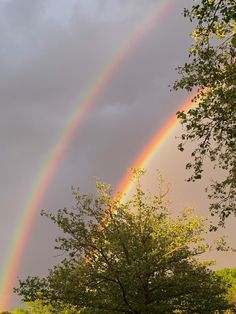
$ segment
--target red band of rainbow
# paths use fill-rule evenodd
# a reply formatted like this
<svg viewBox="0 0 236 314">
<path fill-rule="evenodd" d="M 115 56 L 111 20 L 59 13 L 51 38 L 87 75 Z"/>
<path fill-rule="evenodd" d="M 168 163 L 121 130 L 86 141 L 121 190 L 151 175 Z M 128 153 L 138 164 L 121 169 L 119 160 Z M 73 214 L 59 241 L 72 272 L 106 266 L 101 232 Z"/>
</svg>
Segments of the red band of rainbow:
<svg viewBox="0 0 236 314">
<path fill-rule="evenodd" d="M 102 70 L 88 90 L 78 107 L 72 118 L 62 132 L 57 142 L 49 155 L 47 162 L 43 167 L 34 189 L 31 194 L 31 197 L 22 216 L 10 246 L 9 253 L 6 260 L 0 282 L 0 309 L 9 309 L 12 290 L 16 277 L 27 240 L 38 210 L 47 190 L 62 159 L 68 146 L 81 123 L 87 116 L 99 95 L 103 92 L 121 64 L 134 50 L 142 40 L 147 33 L 150 32 L 159 20 L 170 8 L 175 2 L 175 0 L 161 0 L 148 17 L 144 21 L 140 23 L 137 29 L 131 35 L 119 51 L 106 66 Z"/>
<path fill-rule="evenodd" d="M 158 130 L 141 152 L 133 163 L 130 168 L 133 169 L 145 169 L 159 148 L 160 148 L 161 144 L 165 142 L 178 126 L 178 120 L 176 114 L 174 114 L 164 123 L 162 128 Z M 128 171 L 126 175 L 122 179 L 116 190 L 116 193 L 123 194 L 123 195 L 128 194 L 131 189 L 133 185 L 132 177 L 133 177 L 132 171 Z M 194 97 L 193 95 L 188 99 L 179 107 L 178 111 L 187 111 L 195 106 L 195 102 L 190 101 Z"/>
</svg>

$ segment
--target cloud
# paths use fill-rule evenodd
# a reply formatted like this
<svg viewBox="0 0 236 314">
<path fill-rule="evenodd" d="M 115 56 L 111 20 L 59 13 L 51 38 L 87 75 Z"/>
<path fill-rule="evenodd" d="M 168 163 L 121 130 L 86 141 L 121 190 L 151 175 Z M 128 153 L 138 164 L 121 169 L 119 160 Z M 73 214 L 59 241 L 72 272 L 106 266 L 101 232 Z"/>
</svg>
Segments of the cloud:
<svg viewBox="0 0 236 314">
<path fill-rule="evenodd" d="M 0 62 L 0 97 L 1 113 L 0 117 L 1 173 L 1 183 L 3 195 L 1 206 L 2 221 L 0 243 L 2 250 L 6 251 L 18 222 L 35 186 L 42 168 L 47 162 L 48 156 L 73 113 L 79 110 L 82 97 L 89 90 L 95 80 L 144 18 L 149 15 L 157 1 L 138 0 L 120 1 L 102 0 L 68 0 L 64 1 L 50 0 L 9 0 L 0 2 L 0 33 L 1 39 Z M 183 100 L 183 94 L 170 94 L 168 85 L 176 78 L 174 67 L 183 62 L 189 41 L 185 39 L 189 31 L 179 13 L 187 1 L 183 1 L 163 17 L 157 25 L 122 63 L 75 135 L 59 168 L 43 202 L 41 207 L 52 209 L 71 204 L 70 185 L 80 185 L 84 192 L 94 191 L 95 176 L 116 185 L 121 177 L 148 140 Z M 29 268 L 32 273 L 43 273 L 53 261 L 52 240 L 57 232 L 41 219 L 36 224 L 25 253 L 20 276 L 26 275 Z M 39 254 L 42 258 L 39 264 L 36 259 Z M 1 265 L 4 258 L 2 254 Z"/>
</svg>

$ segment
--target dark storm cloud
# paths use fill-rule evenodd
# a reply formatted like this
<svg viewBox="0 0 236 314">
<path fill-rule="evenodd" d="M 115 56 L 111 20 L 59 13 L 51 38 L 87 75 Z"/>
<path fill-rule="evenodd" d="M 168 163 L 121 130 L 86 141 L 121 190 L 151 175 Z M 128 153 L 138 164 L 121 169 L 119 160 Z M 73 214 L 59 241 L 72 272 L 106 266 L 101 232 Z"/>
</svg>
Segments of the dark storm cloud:
<svg viewBox="0 0 236 314">
<path fill-rule="evenodd" d="M 53 20 L 53 10 L 48 8 L 53 1 L 25 1 L 19 5 L 19 1 L 7 1 L 2 4 L 3 25 L 2 30 L 5 34 L 6 40 L 2 45 L 7 53 L 2 54 L 3 71 L 0 80 L 1 104 L 4 109 L 1 119 L 1 124 L 3 141 L 7 132 L 8 136 L 8 145 L 12 145 L 13 153 L 15 147 L 17 155 L 23 146 L 18 143 L 24 142 L 31 153 L 37 155 L 44 151 L 54 140 L 60 129 L 64 125 L 65 117 L 70 115 L 74 110 L 82 95 L 102 66 L 117 49 L 130 30 L 138 21 L 145 7 L 143 0 L 136 4 L 132 1 L 125 5 L 100 0 L 90 14 L 90 18 L 86 19 L 95 1 L 71 3 L 72 13 L 67 15 L 67 23 L 63 23 L 63 8 L 56 8 L 62 16 Z M 142 104 L 147 95 L 151 95 L 150 85 L 159 84 L 160 90 L 172 79 L 162 80 L 167 66 L 157 61 L 165 55 L 159 55 L 159 49 L 149 49 L 125 62 L 124 68 L 128 62 L 129 67 L 118 73 L 116 83 L 110 86 L 104 100 L 105 106 L 112 106 L 118 102 L 126 107 L 139 105 L 148 112 Z M 155 50 L 154 63 L 143 59 L 143 55 L 151 52 Z M 161 46 L 161 39 L 159 38 L 154 48 Z M 161 94 L 158 90 L 160 99 L 164 93 L 163 89 Z M 156 106 L 156 101 L 152 101 L 152 105 Z M 151 8 L 146 8 L 147 13 Z M 112 118 L 117 119 L 116 114 Z M 144 76 L 149 78 L 143 80 Z M 94 19 L 97 15 L 98 19 Z"/>
<path fill-rule="evenodd" d="M 87 18 L 85 1 L 81 1 L 82 6 L 71 5 L 73 9 L 65 24 L 63 13 L 63 8 L 57 8 L 62 18 L 53 19 L 53 9 L 50 14 L 47 4 L 54 1 L 21 1 L 10 1 L 2 4 L 2 32 L 6 38 L 2 43 L 1 61 L 3 65 L 0 80 L 1 105 L 3 109 L 1 117 L 1 134 L 4 142 L 5 134 L 8 134 L 8 145 L 18 153 L 18 149 L 22 152 L 22 145 L 18 145 L 23 141 L 28 146 L 34 148 L 35 144 L 38 148 L 30 150 L 36 155 L 41 151 L 45 151 L 49 144 L 52 144 L 63 125 L 67 116 L 74 111 L 82 95 L 96 75 L 98 71 L 117 48 L 122 40 L 129 25 L 129 17 L 121 26 L 117 21 L 108 28 L 104 21 L 100 22 Z M 83 7 L 84 11 L 79 10 Z M 105 11 L 104 15 L 109 13 Z"/>
</svg>

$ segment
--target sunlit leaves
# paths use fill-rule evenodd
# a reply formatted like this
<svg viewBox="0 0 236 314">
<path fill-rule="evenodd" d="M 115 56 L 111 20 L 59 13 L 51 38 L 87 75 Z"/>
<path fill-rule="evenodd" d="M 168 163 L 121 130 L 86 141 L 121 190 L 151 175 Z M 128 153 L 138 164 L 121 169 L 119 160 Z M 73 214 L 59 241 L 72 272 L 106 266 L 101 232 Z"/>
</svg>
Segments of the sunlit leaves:
<svg viewBox="0 0 236 314">
<path fill-rule="evenodd" d="M 193 161 L 187 164 L 185 168 L 194 170 L 192 176 L 190 176 L 189 181 L 194 181 L 202 178 L 204 164 L 207 158 L 213 163 L 215 167 L 224 171 L 224 179 L 219 182 L 215 181 L 208 189 L 209 195 L 211 202 L 210 208 L 212 215 L 218 215 L 219 219 L 219 225 L 224 225 L 225 219 L 232 213 L 236 214 L 236 118 L 236 55 L 235 42 L 236 4 L 235 0 L 203 0 L 192 6 L 191 10 L 185 9 L 184 16 L 188 17 L 191 22 L 195 22 L 196 26 L 192 34 L 194 42 L 189 51 L 189 62 L 177 69 L 182 78 L 174 83 L 174 89 L 182 88 L 190 91 L 197 87 L 199 94 L 192 100 L 197 104 L 195 108 L 190 110 L 186 113 L 178 111 L 177 116 L 185 129 L 182 135 L 182 141 L 178 147 L 183 152 L 186 142 L 195 142 L 197 146 L 192 153 Z"/>
<path fill-rule="evenodd" d="M 25 280 L 19 282 L 19 287 L 15 290 L 22 296 L 25 301 L 34 301 L 41 300 L 41 304 L 46 306 L 51 305 L 56 313 L 60 313 L 61 307 L 67 305 L 73 305 L 83 313 L 96 314 L 127 313 L 133 314 L 170 313 L 210 313 L 228 307 L 223 296 L 225 288 L 220 284 L 216 285 L 212 273 L 205 262 L 200 262 L 196 257 L 209 249 L 205 241 L 206 227 L 204 218 L 196 217 L 191 209 L 186 209 L 176 218 L 172 217 L 167 206 L 166 195 L 169 189 L 163 186 L 162 180 L 157 184 L 158 190 L 154 195 L 143 191 L 139 175 L 142 173 L 136 172 L 137 181 L 136 190 L 132 198 L 125 203 L 118 197 L 113 199 L 110 188 L 98 181 L 96 197 L 82 195 L 79 190 L 73 190 L 75 205 L 70 209 L 65 208 L 53 213 L 44 212 L 63 232 L 62 236 L 57 239 L 57 249 L 65 253 L 65 259 L 51 270 L 46 278 L 29 277 Z"/>
</svg>

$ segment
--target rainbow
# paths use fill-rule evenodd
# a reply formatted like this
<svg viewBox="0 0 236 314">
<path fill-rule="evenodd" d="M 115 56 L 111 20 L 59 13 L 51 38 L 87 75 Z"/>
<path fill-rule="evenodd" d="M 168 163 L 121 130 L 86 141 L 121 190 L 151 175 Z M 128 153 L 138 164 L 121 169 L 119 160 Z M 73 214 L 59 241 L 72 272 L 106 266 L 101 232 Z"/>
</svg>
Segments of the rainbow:
<svg viewBox="0 0 236 314">
<path fill-rule="evenodd" d="M 170 8 L 176 2 L 173 0 L 160 0 L 152 11 L 150 15 L 141 22 L 138 27 L 128 38 L 128 39 L 111 60 L 100 72 L 80 102 L 78 108 L 74 113 L 62 131 L 48 157 L 47 162 L 43 165 L 30 198 L 19 222 L 12 240 L 9 246 L 9 251 L 3 269 L 0 282 L 0 309 L 9 309 L 12 289 L 16 277 L 27 240 L 37 213 L 48 188 L 53 179 L 55 173 L 70 143 L 78 128 L 87 116 L 97 99 L 105 89 L 121 64 L 135 49 L 147 33 L 153 29 L 157 22 Z"/>
<path fill-rule="evenodd" d="M 146 169 L 148 164 L 150 163 L 157 151 L 161 146 L 169 137 L 176 129 L 178 125 L 178 120 L 176 114 L 173 114 L 163 125 L 161 129 L 158 130 L 148 143 L 143 149 L 131 166 L 130 169 Z M 119 195 L 124 198 L 128 195 L 132 188 L 134 183 L 132 179 L 133 175 L 132 171 L 128 171 L 121 180 L 116 190 L 115 195 Z M 179 111 L 187 111 L 192 108 L 197 104 L 191 101 L 194 97 L 193 95 L 188 99 L 184 103 L 179 109 Z"/>
</svg>

